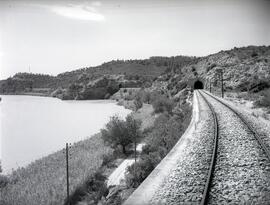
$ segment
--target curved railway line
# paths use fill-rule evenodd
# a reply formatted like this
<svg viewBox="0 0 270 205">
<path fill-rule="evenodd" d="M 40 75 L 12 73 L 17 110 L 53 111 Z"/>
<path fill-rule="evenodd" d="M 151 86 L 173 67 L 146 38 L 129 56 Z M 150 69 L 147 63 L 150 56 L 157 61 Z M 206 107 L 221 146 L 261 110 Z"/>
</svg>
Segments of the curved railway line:
<svg viewBox="0 0 270 205">
<path fill-rule="evenodd" d="M 124 205 L 135 205 L 164 204 L 168 205 L 189 204 L 198 204 L 202 205 L 211 204 L 251 204 L 270 205 L 270 141 L 269 134 L 260 129 L 260 126 L 253 124 L 254 118 L 250 115 L 239 109 L 203 90 L 195 90 L 194 93 L 193 115 L 191 127 L 188 133 L 182 137 L 173 149 L 127 201 Z"/>
<path fill-rule="evenodd" d="M 252 134 L 267 157 L 268 162 L 270 162 L 270 151 L 264 141 L 260 136 L 252 127 L 243 116 L 230 106 L 219 99 L 208 93 L 204 91 L 198 91 L 199 95 L 203 98 L 206 103 L 211 111 L 214 121 L 214 129 L 215 127 L 214 136 L 214 143 L 211 161 L 208 172 L 207 179 L 204 190 L 201 202 L 200 203 L 201 205 L 210 204 L 214 203 L 212 204 L 221 203 L 219 202 L 215 202 L 215 200 L 210 201 L 210 193 L 213 186 L 213 183 L 215 179 L 214 175 L 217 170 L 216 166 L 218 159 L 218 149 L 219 145 L 220 131 L 222 129 L 220 126 L 218 117 L 212 102 L 211 104 L 208 97 L 209 97 L 223 106 L 227 108 L 236 116 L 240 119 L 240 121 L 246 128 L 246 132 Z M 262 204 L 265 204 L 270 203 L 270 201 L 266 202 L 262 202 Z"/>
<path fill-rule="evenodd" d="M 207 204 L 208 202 L 210 188 L 212 180 L 212 178 L 215 166 L 217 154 L 218 138 L 219 129 L 218 124 L 218 119 L 213 107 L 200 92 L 199 93 L 206 103 L 211 111 L 214 121 L 214 144 L 212 158 L 211 156 L 211 161 L 208 174 L 207 177 L 207 179 L 203 194 L 202 199 L 200 204 L 203 205 Z"/>
</svg>

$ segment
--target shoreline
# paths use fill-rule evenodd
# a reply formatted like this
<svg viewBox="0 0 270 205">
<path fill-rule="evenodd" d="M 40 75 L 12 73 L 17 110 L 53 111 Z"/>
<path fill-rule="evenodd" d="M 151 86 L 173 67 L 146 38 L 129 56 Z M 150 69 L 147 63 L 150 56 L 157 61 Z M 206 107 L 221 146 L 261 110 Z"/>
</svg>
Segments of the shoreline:
<svg viewBox="0 0 270 205">
<path fill-rule="evenodd" d="M 65 188 L 66 184 L 66 168 L 65 153 L 63 149 L 60 149 L 49 155 L 43 157 L 34 161 L 24 168 L 19 168 L 15 170 L 10 174 L 6 176 L 8 181 L 7 185 L 0 190 L 0 195 L 3 196 L 3 201 L 15 201 L 19 204 L 31 204 L 33 198 L 39 198 L 46 199 L 49 204 L 53 203 L 62 204 L 66 197 L 66 192 Z M 99 170 L 103 160 L 103 155 L 112 155 L 112 149 L 105 145 L 102 140 L 99 133 L 98 133 L 84 140 L 79 141 L 73 144 L 70 149 L 69 169 L 70 175 L 70 189 L 71 193 L 79 185 L 85 181 L 87 177 Z M 25 190 L 32 195 L 26 195 L 24 190 Z M 38 182 L 39 186 L 32 186 Z M 46 186 L 50 183 L 50 187 Z"/>
<path fill-rule="evenodd" d="M 38 198 L 47 199 L 47 203 L 55 203 L 60 204 L 65 200 L 66 196 L 65 185 L 66 187 L 66 168 L 65 153 L 64 149 L 58 149 L 51 153 L 35 160 L 23 167 L 19 167 L 8 174 L 1 176 L 6 177 L 8 184 L 0 190 L 0 193 L 3 197 L 3 202 L 8 201 L 15 201 L 21 204 L 29 204 L 33 198 Z M 92 174 L 97 172 L 102 166 L 104 156 L 110 156 L 113 154 L 113 150 L 109 146 L 105 145 L 101 137 L 100 129 L 96 134 L 90 135 L 85 138 L 71 144 L 70 154 L 71 154 L 69 161 L 70 179 L 70 193 L 72 193 L 79 185 L 84 183 Z M 115 105 L 120 106 L 116 100 L 108 99 L 114 101 Z M 25 195 L 24 190 L 32 194 L 30 195 Z M 38 182 L 39 186 L 32 186 Z M 129 113 L 134 113 L 131 109 Z M 46 185 L 48 184 L 52 185 L 49 187 Z M 16 192 L 16 195 L 12 194 Z"/>
<path fill-rule="evenodd" d="M 51 97 L 50 94 L 38 93 L 30 93 L 24 92 L 20 92 L 18 93 L 0 93 L 0 95 L 4 95 L 2 96 L 9 95 L 17 95 L 28 96 L 32 96 L 47 97 Z"/>
<path fill-rule="evenodd" d="M 8 176 L 12 175 L 13 172 L 16 172 L 21 169 L 26 169 L 33 164 L 38 161 L 44 160 L 43 159 L 56 154 L 63 149 L 61 148 L 62 149 L 57 149 L 48 153 L 38 157 L 34 159 L 26 164 L 22 166 L 18 166 L 15 168 L 7 169 L 9 170 L 3 169 L 3 161 L 2 158 L 0 159 L 2 166 L 2 171 L 1 175 Z M 120 106 L 130 111 L 129 115 L 135 112 L 131 109 L 123 105 L 119 104 L 117 100 L 113 99 L 98 99 L 96 100 L 62 100 L 68 102 L 70 101 L 71 102 L 75 101 L 76 102 L 86 101 L 90 101 L 98 103 L 101 101 L 105 103 L 113 103 L 118 106 Z M 83 143 L 94 137 L 98 135 L 101 135 L 100 128 L 97 132 L 90 135 L 87 135 L 81 138 L 80 138 L 76 141 L 72 142 L 72 145 L 79 143 Z M 20 94 L 16 93 L 18 94 L 5 94 L 2 96 L 20 96 L 39 97 L 46 97 L 54 99 L 57 99 L 63 101 L 60 99 L 55 97 L 49 96 L 41 96 L 24 94 Z M 105 125 L 107 123 L 106 121 Z M 0 96 L 2 95 L 1 93 Z"/>
</svg>

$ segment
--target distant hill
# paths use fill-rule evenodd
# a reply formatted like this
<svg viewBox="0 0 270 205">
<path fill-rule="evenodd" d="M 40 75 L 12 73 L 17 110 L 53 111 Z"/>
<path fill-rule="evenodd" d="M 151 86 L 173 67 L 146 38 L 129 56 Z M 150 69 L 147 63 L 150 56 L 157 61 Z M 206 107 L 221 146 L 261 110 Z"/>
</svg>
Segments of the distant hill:
<svg viewBox="0 0 270 205">
<path fill-rule="evenodd" d="M 111 61 L 95 67 L 88 67 L 82 68 L 69 72 L 62 73 L 56 76 L 37 74 L 19 73 L 8 79 L 0 81 L 0 93 L 5 94 L 33 94 L 37 93 L 45 95 L 49 95 L 63 99 L 76 99 L 80 100 L 87 99 L 101 99 L 108 98 L 120 89 L 120 87 L 152 87 L 154 89 L 162 90 L 172 96 L 175 95 L 188 86 L 192 88 L 192 82 L 196 79 L 201 79 L 206 87 L 211 78 L 212 86 L 217 88 L 220 84 L 219 73 L 222 68 L 224 75 L 224 81 L 225 89 L 229 90 L 258 92 L 263 89 L 270 87 L 270 46 L 247 46 L 249 47 L 236 48 L 203 57 L 190 57 L 186 56 L 166 57 L 152 57 L 148 59 L 140 60 L 121 60 Z"/>
<path fill-rule="evenodd" d="M 141 86 L 147 84 L 150 86 L 153 80 L 159 76 L 167 70 L 171 68 L 173 62 L 177 62 L 177 67 L 179 68 L 192 62 L 197 58 L 182 56 L 175 57 L 153 57 L 143 60 L 128 60 L 126 61 L 120 60 L 108 62 L 96 67 L 88 67 L 82 68 L 69 72 L 61 73 L 56 76 L 45 75 L 41 74 L 23 73 L 19 73 L 8 79 L 0 81 L 0 93 L 5 94 L 25 94 L 42 93 L 46 95 L 50 95 L 52 94 L 57 97 L 68 99 L 72 99 L 78 97 L 78 93 L 79 93 L 88 88 L 93 88 L 93 83 L 99 79 L 101 80 L 105 75 L 108 80 L 107 83 L 122 84 L 127 87 Z M 95 95 L 87 94 L 86 99 L 90 99 L 95 98 Z M 70 88 L 75 89 L 75 93 L 72 93 L 72 97 L 68 92 Z M 98 98 L 106 96 L 102 93 L 102 95 L 98 95 Z M 79 98 L 85 99 L 81 94 Z M 105 87 L 110 86 L 106 84 Z"/>
<path fill-rule="evenodd" d="M 0 93 L 3 94 L 17 94 L 25 92 L 28 92 L 36 90 L 41 90 L 39 91 L 46 89 L 46 91 L 57 87 L 57 82 L 55 77 L 48 75 L 41 74 L 23 73 L 17 73 L 12 77 L 5 80 L 0 81 Z"/>
</svg>

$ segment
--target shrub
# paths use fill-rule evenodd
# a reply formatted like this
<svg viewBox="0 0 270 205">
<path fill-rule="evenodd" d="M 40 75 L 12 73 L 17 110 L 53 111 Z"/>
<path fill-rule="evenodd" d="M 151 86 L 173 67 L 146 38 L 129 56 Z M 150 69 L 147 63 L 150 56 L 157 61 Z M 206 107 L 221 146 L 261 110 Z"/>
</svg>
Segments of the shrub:
<svg viewBox="0 0 270 205">
<path fill-rule="evenodd" d="M 238 85 L 237 89 L 243 92 L 247 91 L 256 93 L 270 87 L 269 79 L 267 78 L 263 78 L 259 79 L 258 76 L 253 76 L 252 78 L 248 78 L 250 79 L 245 81 L 243 79 L 239 85 Z"/>
<path fill-rule="evenodd" d="M 176 88 L 178 91 L 182 90 L 187 87 L 187 83 L 182 81 L 181 81 L 177 83 Z"/>
<path fill-rule="evenodd" d="M 159 157 L 158 153 L 153 153 L 150 155 L 143 155 L 141 160 L 136 163 L 133 164 L 127 168 L 126 183 L 128 187 L 130 187 L 137 188 L 152 171 L 160 160 Z"/>
<path fill-rule="evenodd" d="M 162 113 L 166 111 L 167 112 L 171 114 L 172 113 L 173 105 L 173 101 L 164 96 L 160 96 L 156 98 L 152 104 L 154 109 L 155 113 Z"/>
<path fill-rule="evenodd" d="M 134 102 L 135 107 L 136 111 L 141 108 L 142 108 L 143 104 L 143 103 L 140 96 L 138 95 L 136 95 Z"/>
<path fill-rule="evenodd" d="M 102 166 L 112 167 L 112 163 L 115 159 L 116 158 L 114 154 L 105 154 L 104 156 L 103 154 Z"/>
<path fill-rule="evenodd" d="M 149 104 L 150 104 L 151 98 L 151 93 L 149 92 L 144 92 L 143 95 L 142 99 L 143 97 L 143 102 Z"/>
<path fill-rule="evenodd" d="M 253 51 L 251 55 L 251 57 L 255 57 L 259 55 L 254 51 Z"/>
<path fill-rule="evenodd" d="M 268 89 L 262 92 L 262 96 L 259 100 L 255 101 L 255 105 L 259 106 L 266 107 L 270 108 L 270 89 Z"/>
<path fill-rule="evenodd" d="M 156 151 L 160 152 L 159 153 L 162 158 L 165 156 L 178 140 L 184 130 L 180 119 L 175 117 L 171 117 L 167 114 L 162 114 L 155 120 L 154 124 L 154 128 L 152 132 L 148 135 L 148 140 L 150 147 L 151 152 Z"/>
<path fill-rule="evenodd" d="M 127 89 L 127 92 L 125 92 L 124 97 L 125 100 L 133 100 L 135 97 L 135 92 L 132 91 L 132 89 Z"/>
<path fill-rule="evenodd" d="M 117 92 L 119 91 L 120 87 L 122 87 L 121 83 L 119 86 L 117 83 L 116 83 L 112 81 L 109 81 L 107 85 L 107 92 L 111 95 L 112 95 Z"/>
<path fill-rule="evenodd" d="M 66 199 L 64 204 L 67 205 L 74 205 L 84 199 L 92 204 L 97 204 L 100 199 L 108 194 L 108 191 L 107 186 L 105 182 L 106 178 L 100 171 L 98 171 L 95 173 L 86 180 L 82 185 L 77 187 L 70 197 L 69 200 Z"/>
<path fill-rule="evenodd" d="M 9 181 L 8 177 L 4 176 L 5 175 L 0 175 L 0 189 L 6 186 L 7 185 Z"/>
<path fill-rule="evenodd" d="M 207 73 L 208 72 L 217 66 L 214 62 L 213 64 L 209 65 L 206 69 Z"/>
</svg>

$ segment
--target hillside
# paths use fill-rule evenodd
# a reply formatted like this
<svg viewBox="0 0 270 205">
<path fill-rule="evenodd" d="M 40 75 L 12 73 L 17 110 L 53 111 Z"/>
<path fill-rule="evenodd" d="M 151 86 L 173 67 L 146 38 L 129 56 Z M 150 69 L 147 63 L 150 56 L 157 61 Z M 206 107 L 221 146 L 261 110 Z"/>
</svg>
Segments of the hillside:
<svg viewBox="0 0 270 205">
<path fill-rule="evenodd" d="M 224 88 L 228 91 L 238 91 L 243 92 L 247 91 L 256 93 L 270 87 L 270 46 L 247 46 L 249 47 L 236 48 L 229 50 L 216 53 L 205 57 L 197 58 L 196 62 L 182 67 L 181 69 L 172 69 L 161 76 L 156 83 L 163 84 L 164 89 L 169 91 L 172 96 L 177 95 L 177 93 L 187 86 L 193 86 L 192 82 L 196 79 L 203 81 L 205 87 L 209 87 L 209 83 L 211 79 L 212 89 L 220 89 L 221 82 L 220 73 L 223 69 Z"/>
<path fill-rule="evenodd" d="M 19 73 L 8 79 L 0 81 L 0 94 L 25 94 L 42 93 L 46 95 L 50 95 L 64 99 L 101 99 L 109 97 L 114 93 L 119 90 L 119 87 L 130 87 L 151 86 L 151 82 L 171 67 L 173 61 L 177 61 L 177 67 L 179 68 L 192 62 L 196 58 L 192 57 L 179 56 L 175 57 L 153 57 L 143 60 L 128 60 L 126 61 L 120 60 L 108 62 L 96 67 L 87 67 L 69 72 L 61 73 L 56 76 L 52 76 L 39 74 L 23 73 Z M 97 88 L 99 89 L 97 93 L 93 93 Z"/>
<path fill-rule="evenodd" d="M 220 71 L 223 70 L 224 86 L 226 90 L 235 91 L 246 91 L 257 92 L 269 87 L 270 65 L 270 46 L 247 46 L 249 47 L 236 48 L 203 57 L 189 57 L 185 56 L 167 57 L 152 57 L 148 59 L 140 60 L 120 60 L 108 62 L 96 67 L 87 67 L 53 76 L 37 74 L 19 73 L 8 79 L 0 81 L 0 94 L 30 94 L 39 93 L 63 99 L 75 99 L 79 100 L 90 99 L 104 99 L 108 98 L 118 91 L 122 87 L 151 87 L 167 93 L 171 96 L 174 96 L 187 86 L 192 87 L 192 83 L 194 79 L 200 79 L 204 82 L 204 86 L 209 86 L 210 78 L 213 89 L 220 87 Z"/>
</svg>

